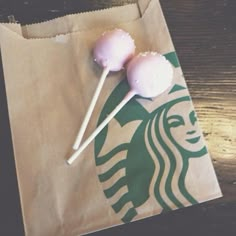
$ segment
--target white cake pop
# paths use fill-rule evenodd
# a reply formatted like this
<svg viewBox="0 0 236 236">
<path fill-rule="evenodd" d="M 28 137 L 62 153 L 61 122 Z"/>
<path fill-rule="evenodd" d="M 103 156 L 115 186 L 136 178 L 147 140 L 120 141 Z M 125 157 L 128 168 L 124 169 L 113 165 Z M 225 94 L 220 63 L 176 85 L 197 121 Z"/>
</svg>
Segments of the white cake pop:
<svg viewBox="0 0 236 236">
<path fill-rule="evenodd" d="M 164 92 L 171 84 L 173 77 L 173 70 L 170 62 L 166 60 L 163 56 L 155 52 L 147 52 L 138 55 L 132 59 L 128 66 L 127 73 L 127 78 L 130 86 L 130 90 L 124 98 L 110 114 L 106 118 L 96 129 L 89 137 L 73 155 L 68 159 L 67 163 L 71 164 L 80 154 L 92 141 L 110 121 L 122 108 L 128 101 L 136 95 L 149 98 L 157 96 Z"/>
</svg>

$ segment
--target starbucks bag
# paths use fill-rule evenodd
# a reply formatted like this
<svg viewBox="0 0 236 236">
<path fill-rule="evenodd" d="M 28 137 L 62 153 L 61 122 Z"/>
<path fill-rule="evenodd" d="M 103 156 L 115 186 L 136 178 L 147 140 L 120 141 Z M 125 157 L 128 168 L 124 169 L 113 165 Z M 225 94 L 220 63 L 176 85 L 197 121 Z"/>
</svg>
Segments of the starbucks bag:
<svg viewBox="0 0 236 236">
<path fill-rule="evenodd" d="M 42 23 L 23 26 L 19 24 L 0 24 L 0 41 L 10 121 L 23 218 L 26 235 L 33 236 L 74 236 L 137 220 L 172 210 L 220 197 L 221 193 L 211 161 L 184 78 L 159 2 L 155 0 L 141 0 L 135 4 L 97 11 L 66 16 Z M 96 41 L 104 31 L 119 28 L 129 32 L 134 39 L 137 47 L 136 53 L 147 51 L 157 51 L 165 56 L 171 63 L 174 69 L 174 79 L 170 88 L 158 97 L 149 99 L 136 96 L 122 109 L 82 153 L 70 167 L 66 162 L 72 153 L 72 146 L 89 105 L 102 70 L 93 60 L 91 52 Z M 88 137 L 124 97 L 129 89 L 124 71 L 109 74 L 98 100 L 85 134 L 84 139 Z"/>
</svg>

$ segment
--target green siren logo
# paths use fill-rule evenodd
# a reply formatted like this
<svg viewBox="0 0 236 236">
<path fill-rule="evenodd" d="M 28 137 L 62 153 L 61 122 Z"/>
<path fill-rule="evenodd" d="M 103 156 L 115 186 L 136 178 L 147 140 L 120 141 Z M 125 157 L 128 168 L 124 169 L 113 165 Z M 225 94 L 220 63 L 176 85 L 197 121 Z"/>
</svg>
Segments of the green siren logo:
<svg viewBox="0 0 236 236">
<path fill-rule="evenodd" d="M 207 150 L 201 139 L 201 134 L 196 124 L 196 118 L 190 98 L 186 88 L 175 84 L 168 94 L 171 98 L 167 99 L 165 103 L 158 107 L 150 113 L 134 98 L 116 115 L 115 119 L 122 127 L 131 122 L 139 120 L 139 124 L 135 129 L 134 133 L 129 143 L 117 143 L 117 146 L 102 156 L 99 154 L 106 142 L 106 138 L 109 131 L 109 125 L 105 127 L 95 140 L 95 158 L 97 169 L 100 170 L 98 176 L 103 187 L 104 193 L 114 211 L 118 214 L 123 222 L 129 222 L 133 220 L 135 216 L 139 214 L 137 209 L 144 205 L 149 199 L 153 199 L 160 210 L 160 212 L 178 208 L 188 205 L 196 204 L 197 200 L 189 192 L 185 184 L 185 179 L 187 174 L 190 158 L 199 158 L 206 154 Z M 123 98 L 129 89 L 128 84 L 123 80 L 114 90 L 109 97 L 104 106 L 99 118 L 98 124 L 102 122 L 105 118 Z M 176 67 L 179 67 L 178 59 L 174 51 L 164 56 Z M 181 91 L 181 96 L 177 95 Z"/>
</svg>

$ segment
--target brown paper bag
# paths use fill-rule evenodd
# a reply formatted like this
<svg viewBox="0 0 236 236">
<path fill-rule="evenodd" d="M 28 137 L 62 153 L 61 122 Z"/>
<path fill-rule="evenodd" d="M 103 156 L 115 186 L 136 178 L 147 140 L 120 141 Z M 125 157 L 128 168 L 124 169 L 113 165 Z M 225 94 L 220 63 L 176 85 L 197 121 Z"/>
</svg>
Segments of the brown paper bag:
<svg viewBox="0 0 236 236">
<path fill-rule="evenodd" d="M 154 0 L 143 0 L 138 3 L 111 9 L 63 17 L 44 23 L 22 27 L 16 24 L 0 25 L 0 41 L 14 150 L 26 236 L 74 236 L 151 216 L 169 210 L 175 209 L 220 197 L 221 193 L 209 155 L 202 135 L 185 81 L 158 1 Z M 105 31 L 116 27 L 121 28 L 129 32 L 136 42 L 137 52 L 154 50 L 164 54 L 174 67 L 174 80 L 170 89 L 158 97 L 152 100 L 136 97 L 129 102 L 87 148 L 71 167 L 65 163 L 71 153 L 73 143 L 101 74 L 101 69 L 93 61 L 91 52 L 96 39 Z M 121 100 L 129 88 L 125 79 L 125 71 L 109 74 L 94 111 L 85 135 L 86 138 Z"/>
</svg>

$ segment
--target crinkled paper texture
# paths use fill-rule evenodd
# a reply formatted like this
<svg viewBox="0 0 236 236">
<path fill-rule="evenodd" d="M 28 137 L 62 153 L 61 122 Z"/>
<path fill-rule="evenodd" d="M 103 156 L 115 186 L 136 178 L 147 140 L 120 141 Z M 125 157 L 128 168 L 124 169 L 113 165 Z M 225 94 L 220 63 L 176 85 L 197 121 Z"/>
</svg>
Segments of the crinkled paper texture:
<svg viewBox="0 0 236 236">
<path fill-rule="evenodd" d="M 143 0 L 138 3 L 94 12 L 70 15 L 42 23 L 24 26 L 17 24 L 0 24 L 0 39 L 10 121 L 23 216 L 26 235 L 33 236 L 74 236 L 136 220 L 171 210 L 220 197 L 221 193 L 203 136 L 196 120 L 196 116 L 182 72 L 158 0 Z M 94 92 L 102 71 L 94 62 L 91 53 L 94 43 L 103 32 L 115 28 L 121 28 L 129 32 L 135 40 L 138 52 L 155 50 L 167 57 L 174 66 L 174 78 L 172 86 L 163 94 L 152 100 L 137 97 L 131 100 L 79 157 L 71 167 L 66 164 L 66 160 L 72 152 L 72 145 Z M 129 88 L 125 79 L 125 70 L 117 73 L 110 73 L 106 81 L 85 134 L 86 138 L 123 97 Z"/>
</svg>

